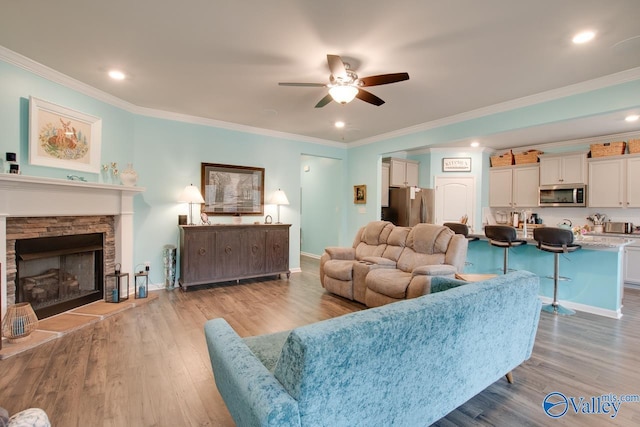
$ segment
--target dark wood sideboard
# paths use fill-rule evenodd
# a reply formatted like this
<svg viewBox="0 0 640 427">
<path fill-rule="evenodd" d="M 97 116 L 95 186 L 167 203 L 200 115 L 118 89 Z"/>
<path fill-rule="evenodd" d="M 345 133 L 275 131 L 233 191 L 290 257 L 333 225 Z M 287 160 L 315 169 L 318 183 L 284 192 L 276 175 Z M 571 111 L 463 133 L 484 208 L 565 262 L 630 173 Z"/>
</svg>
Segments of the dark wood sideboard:
<svg viewBox="0 0 640 427">
<path fill-rule="evenodd" d="M 290 224 L 244 224 L 240 225 L 212 225 L 194 226 L 184 225 L 180 226 L 180 273 L 179 284 L 185 291 L 189 286 L 266 276 L 285 274 L 290 277 L 289 262 L 289 232 Z"/>
</svg>

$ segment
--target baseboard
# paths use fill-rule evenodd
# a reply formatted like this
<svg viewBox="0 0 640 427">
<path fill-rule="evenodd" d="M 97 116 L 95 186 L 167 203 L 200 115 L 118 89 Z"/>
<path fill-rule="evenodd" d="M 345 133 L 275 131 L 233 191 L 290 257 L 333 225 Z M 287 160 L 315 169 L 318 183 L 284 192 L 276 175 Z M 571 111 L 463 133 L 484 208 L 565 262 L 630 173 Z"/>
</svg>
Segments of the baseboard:
<svg viewBox="0 0 640 427">
<path fill-rule="evenodd" d="M 320 259 L 321 257 L 320 255 L 312 254 L 313 253 L 300 252 L 300 255 L 305 256 L 316 259 Z"/>
<path fill-rule="evenodd" d="M 610 310 L 592 306 L 566 301 L 559 301 L 559 304 L 565 307 L 578 311 L 585 312 L 615 319 L 619 319 L 624 315 L 621 313 L 621 309 L 615 310 Z M 549 304 L 552 303 L 553 299 L 548 297 L 540 296 L 541 301 L 545 304 Z"/>
</svg>

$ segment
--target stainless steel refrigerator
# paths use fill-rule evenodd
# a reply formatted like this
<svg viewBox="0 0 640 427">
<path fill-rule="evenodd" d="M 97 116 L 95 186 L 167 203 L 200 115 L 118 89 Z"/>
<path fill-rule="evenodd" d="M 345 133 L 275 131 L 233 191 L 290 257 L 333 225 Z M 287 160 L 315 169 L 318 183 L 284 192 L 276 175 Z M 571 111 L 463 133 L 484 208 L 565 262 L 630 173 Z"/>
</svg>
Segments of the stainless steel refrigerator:
<svg viewBox="0 0 640 427">
<path fill-rule="evenodd" d="M 389 191 L 389 206 L 383 215 L 383 219 L 388 220 L 399 226 L 413 226 L 419 223 L 434 223 L 434 209 L 435 193 L 433 189 L 413 187 L 405 188 L 391 188 Z"/>
</svg>

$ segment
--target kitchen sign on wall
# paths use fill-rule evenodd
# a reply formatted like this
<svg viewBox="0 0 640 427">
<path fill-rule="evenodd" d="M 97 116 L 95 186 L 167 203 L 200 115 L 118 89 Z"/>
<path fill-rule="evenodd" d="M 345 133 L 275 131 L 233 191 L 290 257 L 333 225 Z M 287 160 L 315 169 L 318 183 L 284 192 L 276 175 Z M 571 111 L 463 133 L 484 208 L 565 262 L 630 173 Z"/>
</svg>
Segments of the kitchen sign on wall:
<svg viewBox="0 0 640 427">
<path fill-rule="evenodd" d="M 471 157 L 460 157 L 458 158 L 442 158 L 442 168 L 443 172 L 471 172 Z"/>
</svg>

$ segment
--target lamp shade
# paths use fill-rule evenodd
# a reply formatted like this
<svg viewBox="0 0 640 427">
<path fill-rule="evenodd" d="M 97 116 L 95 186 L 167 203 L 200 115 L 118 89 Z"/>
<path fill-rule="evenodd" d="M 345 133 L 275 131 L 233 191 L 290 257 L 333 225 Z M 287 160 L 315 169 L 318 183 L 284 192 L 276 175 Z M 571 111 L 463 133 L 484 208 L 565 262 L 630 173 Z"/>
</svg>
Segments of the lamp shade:
<svg viewBox="0 0 640 427">
<path fill-rule="evenodd" d="M 205 203 L 205 201 L 197 187 L 193 185 L 187 185 L 184 189 L 180 195 L 178 200 L 179 202 L 196 203 Z"/>
<path fill-rule="evenodd" d="M 273 195 L 271 199 L 271 204 L 278 205 L 289 205 L 289 202 L 287 197 L 285 193 L 280 189 L 278 189 Z"/>
<path fill-rule="evenodd" d="M 351 102 L 355 98 L 358 93 L 358 88 L 354 86 L 350 85 L 338 85 L 330 88 L 329 93 L 334 100 L 339 103 L 344 104 Z"/>
</svg>

